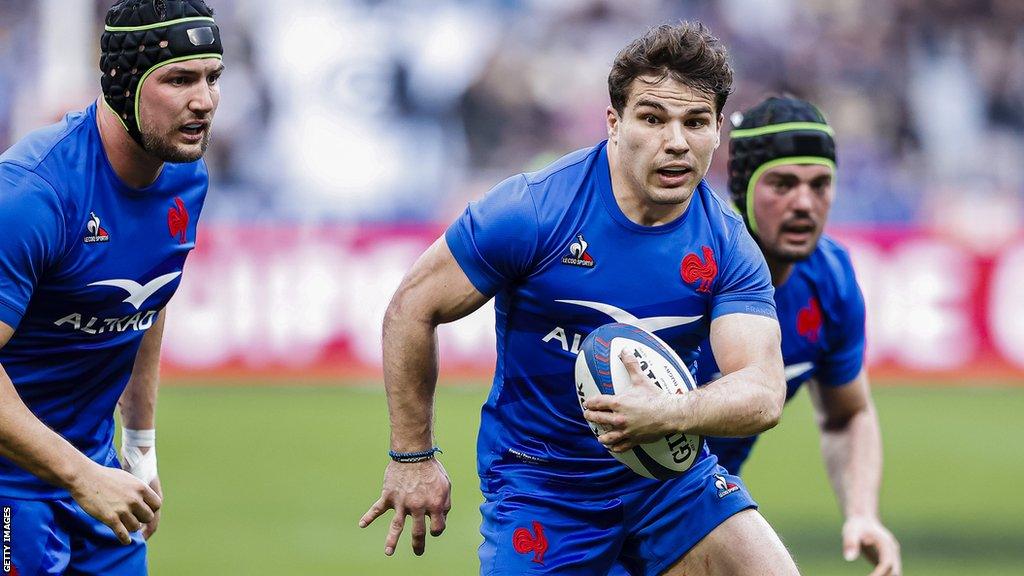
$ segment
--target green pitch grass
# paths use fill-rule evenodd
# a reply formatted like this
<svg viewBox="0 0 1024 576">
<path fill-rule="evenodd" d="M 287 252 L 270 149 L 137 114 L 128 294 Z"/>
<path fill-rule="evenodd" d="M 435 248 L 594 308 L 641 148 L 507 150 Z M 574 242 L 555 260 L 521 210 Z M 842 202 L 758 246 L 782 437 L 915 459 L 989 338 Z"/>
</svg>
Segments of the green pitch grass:
<svg viewBox="0 0 1024 576">
<path fill-rule="evenodd" d="M 480 384 L 443 386 L 438 393 L 437 434 L 454 487 L 447 532 L 440 538 L 428 538 L 426 555 L 414 557 L 406 533 L 394 558 L 382 555 L 389 514 L 365 530 L 357 528 L 357 519 L 379 495 L 382 472 L 387 460 L 387 417 L 384 396 L 379 386 L 332 388 L 163 388 L 159 406 L 161 475 L 165 490 L 165 508 L 160 529 L 151 543 L 151 568 L 154 575 L 272 575 L 367 574 L 466 575 L 475 573 L 480 501 L 474 465 L 475 434 L 486 389 Z M 884 519 L 903 543 L 905 572 L 909 575 L 1019 575 L 1024 568 L 1024 501 L 1018 484 L 1024 476 L 1024 389 L 934 389 L 881 387 L 874 392 L 885 434 L 886 468 L 883 496 Z M 788 407 L 781 425 L 762 439 L 744 476 L 767 519 L 776 527 L 807 575 L 866 575 L 870 570 L 862 560 L 849 565 L 840 558 L 840 517 L 821 464 L 811 410 L 803 393 Z"/>
</svg>

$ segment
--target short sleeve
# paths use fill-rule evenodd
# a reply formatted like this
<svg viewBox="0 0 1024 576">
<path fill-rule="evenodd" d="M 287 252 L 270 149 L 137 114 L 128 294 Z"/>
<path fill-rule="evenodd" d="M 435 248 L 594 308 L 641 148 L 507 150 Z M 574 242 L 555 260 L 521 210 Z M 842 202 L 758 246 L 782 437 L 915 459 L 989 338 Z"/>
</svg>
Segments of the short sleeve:
<svg viewBox="0 0 1024 576">
<path fill-rule="evenodd" d="M 445 234 L 447 244 L 459 265 L 477 290 L 491 297 L 505 286 L 527 275 L 536 253 L 538 242 L 538 220 L 537 211 L 524 175 L 517 175 L 500 183 L 477 201 L 471 202 L 464 212 L 448 229 Z"/>
<path fill-rule="evenodd" d="M 856 280 L 852 266 L 847 257 L 842 260 L 842 279 L 837 300 L 829 308 L 835 311 L 835 325 L 826 325 L 828 344 L 828 348 L 819 365 L 816 378 L 823 386 L 840 386 L 852 382 L 863 369 L 866 338 L 865 333 L 866 310 L 863 295 Z M 823 307 L 828 305 L 823 302 Z"/>
<path fill-rule="evenodd" d="M 35 288 L 43 274 L 55 260 L 62 242 L 64 223 L 61 208 L 55 192 L 38 176 L 19 167 L 9 164 L 0 164 L 0 228 L 4 239 L 0 246 L 0 320 L 14 328 L 18 326 L 27 308 Z"/>
<path fill-rule="evenodd" d="M 776 311 L 770 274 L 763 256 L 756 244 L 744 228 L 733 228 L 733 236 L 728 250 L 720 257 L 721 267 L 716 291 L 712 301 L 712 319 L 732 313 L 744 313 L 776 318 Z"/>
</svg>

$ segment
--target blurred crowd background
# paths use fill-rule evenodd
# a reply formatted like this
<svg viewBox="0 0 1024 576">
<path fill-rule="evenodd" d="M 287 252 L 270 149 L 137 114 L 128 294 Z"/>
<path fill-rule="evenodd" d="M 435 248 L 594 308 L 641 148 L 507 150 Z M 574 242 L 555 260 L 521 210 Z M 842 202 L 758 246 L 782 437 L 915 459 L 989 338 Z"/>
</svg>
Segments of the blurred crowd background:
<svg viewBox="0 0 1024 576">
<path fill-rule="evenodd" d="M 984 235 L 1013 233 L 1024 214 L 1024 6 L 1020 0 L 629 0 L 289 0 L 211 0 L 224 34 L 228 66 L 209 159 L 214 186 L 204 218 L 250 222 L 269 220 L 358 222 L 450 220 L 468 201 L 511 173 L 535 168 L 560 155 L 603 139 L 607 73 L 617 50 L 652 24 L 682 19 L 701 19 L 729 46 L 736 72 L 735 90 L 725 116 L 776 92 L 789 92 L 817 102 L 835 126 L 839 143 L 839 197 L 833 217 L 839 223 L 905 223 L 941 229 L 985 222 Z M 97 37 L 109 0 L 0 0 L 0 150 L 27 132 L 89 102 L 98 92 Z M 709 178 L 719 191 L 724 189 L 726 147 L 720 149 Z"/>
</svg>

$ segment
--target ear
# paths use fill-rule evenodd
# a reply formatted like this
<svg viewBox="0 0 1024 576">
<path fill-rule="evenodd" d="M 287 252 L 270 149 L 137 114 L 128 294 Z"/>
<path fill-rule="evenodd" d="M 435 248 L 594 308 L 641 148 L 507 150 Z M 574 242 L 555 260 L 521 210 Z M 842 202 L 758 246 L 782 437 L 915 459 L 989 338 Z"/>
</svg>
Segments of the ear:
<svg viewBox="0 0 1024 576">
<path fill-rule="evenodd" d="M 619 117 L 614 107 L 608 106 L 606 110 L 606 124 L 608 140 L 613 143 L 617 143 L 617 137 L 619 125 Z"/>
<path fill-rule="evenodd" d="M 716 140 L 714 149 L 717 150 L 721 142 L 721 135 L 723 124 L 725 120 L 724 115 L 720 112 L 717 117 L 717 121 Z"/>
</svg>

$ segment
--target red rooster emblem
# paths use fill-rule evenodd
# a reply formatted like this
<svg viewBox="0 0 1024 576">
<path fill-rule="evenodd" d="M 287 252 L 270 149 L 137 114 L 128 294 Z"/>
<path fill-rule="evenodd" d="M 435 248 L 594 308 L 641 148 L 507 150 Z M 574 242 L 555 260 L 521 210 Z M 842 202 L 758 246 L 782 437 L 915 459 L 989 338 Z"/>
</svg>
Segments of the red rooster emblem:
<svg viewBox="0 0 1024 576">
<path fill-rule="evenodd" d="M 800 309 L 797 315 L 797 330 L 798 334 L 806 338 L 812 343 L 817 342 L 822 324 L 822 313 L 818 301 L 813 297 L 809 299 L 807 307 Z"/>
<path fill-rule="evenodd" d="M 168 210 L 168 226 L 171 237 L 178 237 L 179 244 L 184 244 L 186 241 L 186 237 L 189 220 L 189 215 L 184 203 L 179 196 L 174 199 L 175 206 Z"/>
<path fill-rule="evenodd" d="M 527 528 L 517 528 L 513 534 L 513 546 L 517 553 L 524 554 L 532 552 L 534 555 L 532 561 L 539 564 L 543 564 L 543 556 L 548 547 L 548 543 L 544 533 L 543 527 L 538 521 L 533 521 L 532 525 L 536 535 L 532 534 Z"/>
<path fill-rule="evenodd" d="M 684 257 L 681 264 L 680 271 L 683 281 L 689 284 L 696 281 L 700 282 L 697 291 L 699 292 L 710 293 L 711 284 L 716 276 L 718 271 L 717 263 L 715 260 L 713 250 L 706 245 L 702 249 L 704 258 L 703 262 L 697 254 L 691 253 Z"/>
</svg>

